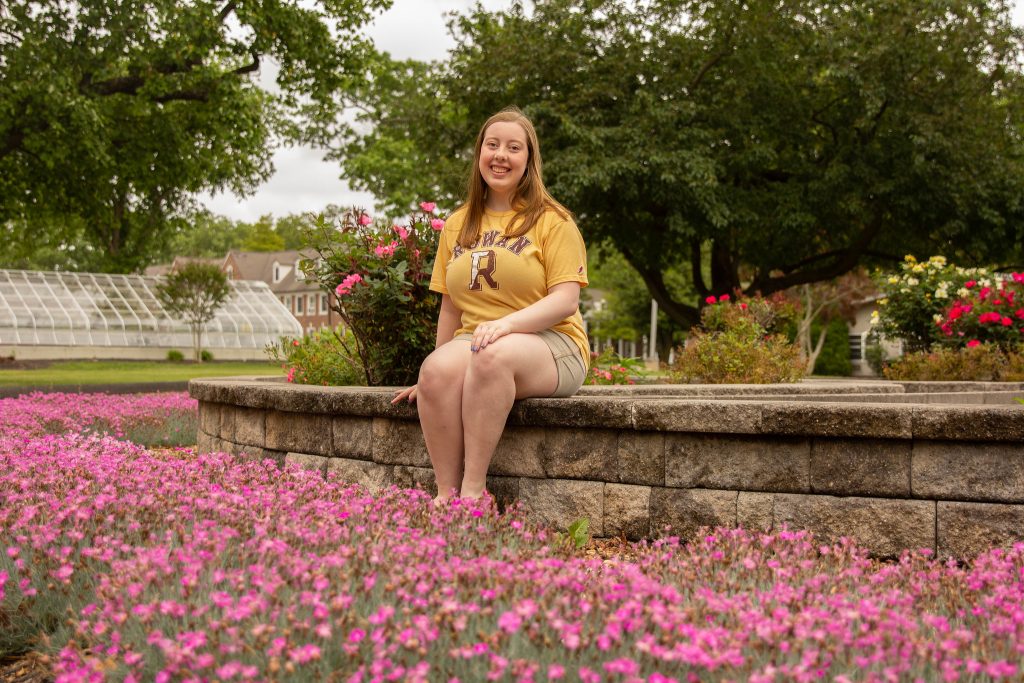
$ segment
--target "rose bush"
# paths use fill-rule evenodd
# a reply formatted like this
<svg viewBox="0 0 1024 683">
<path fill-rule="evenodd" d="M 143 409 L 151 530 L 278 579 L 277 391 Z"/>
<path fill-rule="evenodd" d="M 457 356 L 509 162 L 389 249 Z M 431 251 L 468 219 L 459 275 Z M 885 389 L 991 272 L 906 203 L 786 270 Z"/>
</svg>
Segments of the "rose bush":
<svg viewBox="0 0 1024 683">
<path fill-rule="evenodd" d="M 268 355 L 273 362 L 280 363 L 286 374 L 287 382 L 330 386 L 366 384 L 366 376 L 360 360 L 351 353 L 356 347 L 353 333 L 342 326 L 333 329 L 324 329 L 296 338 L 284 337 L 278 344 L 269 344 L 266 349 Z"/>
<path fill-rule="evenodd" d="M 405 385 L 416 383 L 420 363 L 434 349 L 440 297 L 429 291 L 429 282 L 443 219 L 435 216 L 436 205 L 425 201 L 404 225 L 375 221 L 366 213 L 356 210 L 344 212 L 335 221 L 319 216 L 305 234 L 307 244 L 318 256 L 303 261 L 302 268 L 306 276 L 329 292 L 332 308 L 338 312 L 351 334 L 351 344 L 343 337 L 338 338 L 348 356 L 358 359 L 368 385 Z M 304 368 L 306 375 L 316 374 L 309 368 Z"/>
<path fill-rule="evenodd" d="M 941 314 L 936 316 L 935 323 L 945 338 L 944 342 L 955 346 L 974 347 L 984 343 L 991 344 L 1004 351 L 1009 351 L 1024 345 L 1024 273 L 1013 273 L 1008 276 L 996 276 L 967 280 L 958 292 L 955 301 Z"/>
<path fill-rule="evenodd" d="M 782 332 L 791 321 L 795 313 L 793 306 L 780 297 L 765 299 L 757 297 L 735 302 L 727 294 L 720 297 L 709 297 L 702 312 L 701 327 L 693 330 L 686 345 L 678 351 L 671 373 L 675 381 L 698 381 L 710 383 L 761 383 L 794 382 L 803 377 L 804 368 L 799 349 Z"/>
<path fill-rule="evenodd" d="M 635 358 L 623 358 L 619 356 L 609 347 L 599 354 L 591 353 L 591 365 L 590 370 L 585 380 L 586 385 L 628 385 L 635 384 L 634 377 L 643 373 L 643 369 L 641 361 Z"/>
</svg>

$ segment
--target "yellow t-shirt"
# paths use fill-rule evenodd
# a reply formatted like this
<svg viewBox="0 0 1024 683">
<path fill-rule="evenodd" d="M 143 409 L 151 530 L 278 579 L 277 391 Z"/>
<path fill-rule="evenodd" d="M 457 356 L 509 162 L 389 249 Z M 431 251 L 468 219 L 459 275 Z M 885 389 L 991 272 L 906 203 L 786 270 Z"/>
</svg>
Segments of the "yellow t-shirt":
<svg viewBox="0 0 1024 683">
<path fill-rule="evenodd" d="M 449 295 L 461 314 L 461 327 L 455 334 L 472 333 L 480 322 L 497 319 L 535 303 L 547 295 L 550 287 L 563 282 L 577 282 L 584 286 L 588 285 L 585 246 L 579 229 L 571 219 L 564 219 L 552 210 L 547 211 L 527 233 L 517 238 L 505 237 L 504 232 L 515 211 L 497 212 L 486 210 L 482 220 L 480 235 L 472 248 L 465 249 L 456 243 L 467 212 L 459 210 L 447 220 L 441 234 L 430 283 L 430 290 Z M 584 367 L 589 368 L 589 346 L 578 309 L 573 315 L 559 322 L 550 328 L 570 337 L 579 348 Z"/>
</svg>

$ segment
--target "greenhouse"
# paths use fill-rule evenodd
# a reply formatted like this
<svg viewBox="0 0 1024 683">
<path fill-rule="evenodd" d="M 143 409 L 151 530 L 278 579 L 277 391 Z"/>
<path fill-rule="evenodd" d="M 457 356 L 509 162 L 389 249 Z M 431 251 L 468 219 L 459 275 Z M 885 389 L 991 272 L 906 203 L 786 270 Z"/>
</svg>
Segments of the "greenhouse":
<svg viewBox="0 0 1024 683">
<path fill-rule="evenodd" d="M 169 316 L 155 296 L 161 278 L 151 276 L 8 270 L 0 270 L 0 355 L 18 359 L 87 358 L 157 359 L 165 357 L 168 350 L 175 349 L 185 352 L 192 348 L 192 336 L 187 323 Z M 263 359 L 265 346 L 285 336 L 302 336 L 302 327 L 263 281 L 232 281 L 232 293 L 211 322 L 204 327 L 203 346 L 220 359 Z"/>
</svg>

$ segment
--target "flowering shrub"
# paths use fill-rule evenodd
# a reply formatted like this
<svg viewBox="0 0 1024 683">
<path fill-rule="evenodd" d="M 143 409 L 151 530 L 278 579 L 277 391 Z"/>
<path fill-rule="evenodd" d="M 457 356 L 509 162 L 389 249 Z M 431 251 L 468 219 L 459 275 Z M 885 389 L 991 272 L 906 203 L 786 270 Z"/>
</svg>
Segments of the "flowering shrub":
<svg viewBox="0 0 1024 683">
<path fill-rule="evenodd" d="M 944 341 L 945 336 L 935 323 L 960 293 L 964 292 L 964 284 L 973 279 L 991 277 L 986 269 L 978 268 L 964 268 L 950 265 L 943 256 L 933 256 L 928 261 L 920 262 L 912 255 L 907 255 L 898 273 L 875 274 L 881 297 L 878 301 L 878 309 L 872 316 L 872 323 L 877 325 L 880 331 L 891 339 L 902 339 L 908 352 L 930 349 L 933 344 Z"/>
<path fill-rule="evenodd" d="M 17 397 L 0 399 L 0 438 L 10 439 L 16 442 L 50 434 L 77 432 L 109 435 L 145 446 L 175 446 L 195 444 L 198 424 L 197 402 L 185 392 L 167 392 L 143 394 L 110 394 L 94 393 L 76 394 L 35 392 Z"/>
<path fill-rule="evenodd" d="M 685 347 L 677 352 L 676 360 L 671 369 L 674 381 L 698 381 L 713 383 L 769 383 L 798 381 L 803 375 L 804 369 L 798 348 L 775 329 L 782 329 L 793 314 L 793 310 L 780 300 L 753 298 L 733 303 L 727 294 L 718 298 L 709 297 L 702 312 L 701 329 L 693 330 Z"/>
<path fill-rule="evenodd" d="M 631 378 L 643 373 L 643 368 L 640 360 L 633 358 L 620 358 L 613 349 L 609 348 L 599 354 L 592 352 L 590 370 L 584 383 L 588 385 L 632 385 L 636 382 Z"/>
<path fill-rule="evenodd" d="M 914 381 L 1024 381 L 1024 353 L 1004 352 L 993 344 L 985 343 L 958 349 L 940 347 L 932 350 L 910 353 L 883 366 L 882 373 L 887 379 Z"/>
<path fill-rule="evenodd" d="M 266 350 L 272 362 L 281 363 L 288 382 L 322 385 L 365 385 L 366 381 L 363 368 L 358 359 L 353 356 L 355 341 L 351 333 L 340 326 L 336 329 L 322 329 L 299 339 L 284 337 L 279 344 L 269 344 Z"/>
<path fill-rule="evenodd" d="M 434 349 L 440 298 L 429 291 L 429 281 L 443 220 L 434 216 L 435 204 L 425 201 L 405 225 L 375 222 L 366 214 L 355 210 L 342 213 L 336 223 L 320 216 L 305 235 L 308 244 L 319 256 L 303 262 L 303 273 L 333 295 L 332 304 L 352 334 L 353 349 L 345 355 L 358 359 L 367 383 L 371 385 L 405 385 L 415 383 L 422 360 Z"/>
<path fill-rule="evenodd" d="M 1024 345 L 1024 273 L 1013 273 L 1008 277 L 993 277 L 967 281 L 957 293 L 955 301 L 941 314 L 936 316 L 935 323 L 948 342 L 960 346 L 973 347 L 983 343 L 991 343 L 1006 351 Z"/>
</svg>

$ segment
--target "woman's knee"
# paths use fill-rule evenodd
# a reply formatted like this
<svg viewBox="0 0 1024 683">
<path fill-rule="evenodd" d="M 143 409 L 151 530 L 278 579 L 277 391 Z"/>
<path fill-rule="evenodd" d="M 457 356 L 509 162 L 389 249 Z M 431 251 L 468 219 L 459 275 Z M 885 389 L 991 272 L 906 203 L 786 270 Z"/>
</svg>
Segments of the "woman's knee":
<svg viewBox="0 0 1024 683">
<path fill-rule="evenodd" d="M 428 356 L 421 365 L 418 380 L 418 392 L 422 394 L 424 392 L 432 393 L 461 385 L 462 377 L 465 373 L 464 364 L 460 363 L 455 359 L 435 352 Z"/>
</svg>

